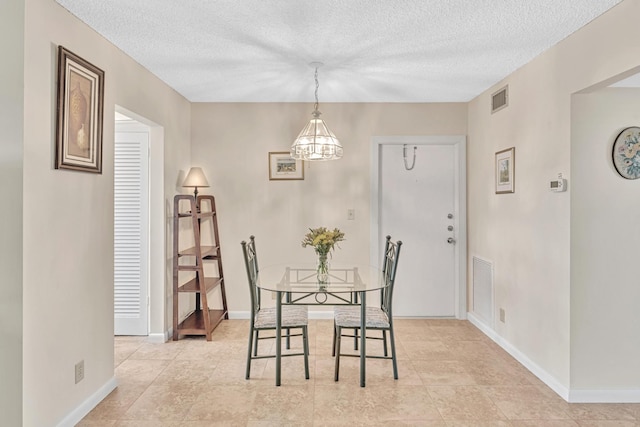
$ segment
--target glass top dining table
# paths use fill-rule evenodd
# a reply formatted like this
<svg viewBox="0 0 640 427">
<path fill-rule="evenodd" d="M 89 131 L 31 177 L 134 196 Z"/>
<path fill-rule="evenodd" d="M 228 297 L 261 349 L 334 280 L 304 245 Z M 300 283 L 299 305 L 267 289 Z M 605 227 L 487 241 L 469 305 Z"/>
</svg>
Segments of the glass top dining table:
<svg viewBox="0 0 640 427">
<path fill-rule="evenodd" d="M 319 280 L 315 264 L 293 263 L 271 265 L 259 268 L 257 283 L 258 288 L 276 293 L 276 386 L 280 386 L 281 382 L 282 333 L 281 320 L 282 304 L 322 305 L 360 305 L 360 386 L 365 387 L 366 369 L 366 292 L 380 290 L 387 286 L 382 270 L 378 266 L 332 262 L 327 280 L 323 281 Z"/>
</svg>

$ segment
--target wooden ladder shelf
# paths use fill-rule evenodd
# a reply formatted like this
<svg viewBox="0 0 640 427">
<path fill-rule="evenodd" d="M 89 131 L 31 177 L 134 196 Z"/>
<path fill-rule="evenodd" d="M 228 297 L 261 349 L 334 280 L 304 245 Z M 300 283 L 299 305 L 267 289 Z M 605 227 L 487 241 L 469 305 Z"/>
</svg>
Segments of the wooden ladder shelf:
<svg viewBox="0 0 640 427">
<path fill-rule="evenodd" d="M 178 340 L 181 335 L 204 335 L 207 341 L 211 341 L 211 333 L 223 319 L 228 319 L 228 313 L 222 263 L 222 256 L 220 248 L 215 200 L 212 195 L 198 195 L 197 199 L 192 195 L 176 195 L 174 199 L 173 248 L 173 340 Z M 195 307 L 184 319 L 180 319 L 180 294 L 195 294 Z M 193 246 L 180 250 L 181 241 L 180 233 L 188 233 L 193 236 Z M 210 308 L 208 297 L 216 289 L 219 296 L 215 309 Z"/>
</svg>

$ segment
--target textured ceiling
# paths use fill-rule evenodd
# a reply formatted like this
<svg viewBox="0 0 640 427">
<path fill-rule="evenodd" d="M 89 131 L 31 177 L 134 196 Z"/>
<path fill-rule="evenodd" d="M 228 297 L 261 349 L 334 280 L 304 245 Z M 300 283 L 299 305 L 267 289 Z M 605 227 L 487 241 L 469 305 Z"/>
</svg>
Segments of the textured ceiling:
<svg viewBox="0 0 640 427">
<path fill-rule="evenodd" d="M 192 102 L 313 102 L 315 85 L 310 62 L 319 61 L 325 64 L 319 71 L 319 102 L 463 102 L 469 100 L 621 1 L 615 0 L 271 0 L 55 0 Z"/>
</svg>

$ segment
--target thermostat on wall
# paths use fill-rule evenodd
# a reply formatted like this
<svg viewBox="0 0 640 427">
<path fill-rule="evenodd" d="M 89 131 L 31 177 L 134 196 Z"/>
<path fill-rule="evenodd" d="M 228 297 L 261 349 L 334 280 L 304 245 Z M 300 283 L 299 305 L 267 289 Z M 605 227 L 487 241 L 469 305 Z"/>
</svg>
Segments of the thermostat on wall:
<svg viewBox="0 0 640 427">
<path fill-rule="evenodd" d="M 559 174 L 558 178 L 559 179 L 550 181 L 550 185 L 549 189 L 552 191 L 557 192 L 562 192 L 566 191 L 567 184 L 566 179 L 562 179 L 562 174 Z"/>
</svg>

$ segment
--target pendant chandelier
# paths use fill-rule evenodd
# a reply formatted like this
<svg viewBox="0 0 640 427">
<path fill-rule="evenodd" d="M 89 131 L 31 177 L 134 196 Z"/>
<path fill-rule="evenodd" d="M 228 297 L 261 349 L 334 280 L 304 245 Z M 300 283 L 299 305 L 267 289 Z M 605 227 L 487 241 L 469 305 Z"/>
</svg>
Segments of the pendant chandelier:
<svg viewBox="0 0 640 427">
<path fill-rule="evenodd" d="M 318 62 L 314 62 L 309 65 L 315 68 L 315 103 L 312 118 L 295 140 L 291 147 L 290 154 L 292 158 L 300 160 L 313 161 L 319 161 L 340 159 L 344 153 L 340 143 L 333 133 L 329 129 L 320 117 L 321 113 L 318 109 L 318 91 L 319 87 L 318 78 L 318 68 L 324 64 Z"/>
</svg>

